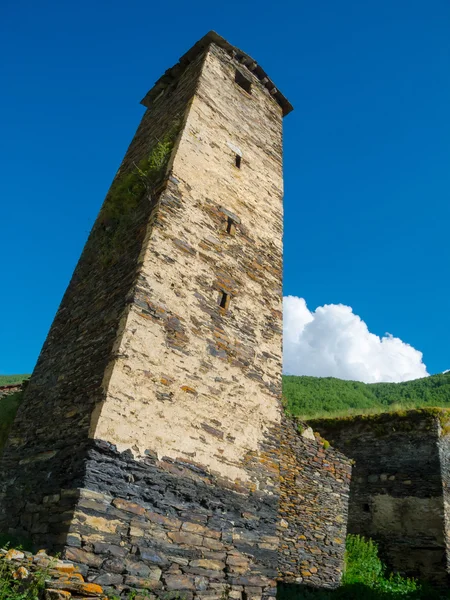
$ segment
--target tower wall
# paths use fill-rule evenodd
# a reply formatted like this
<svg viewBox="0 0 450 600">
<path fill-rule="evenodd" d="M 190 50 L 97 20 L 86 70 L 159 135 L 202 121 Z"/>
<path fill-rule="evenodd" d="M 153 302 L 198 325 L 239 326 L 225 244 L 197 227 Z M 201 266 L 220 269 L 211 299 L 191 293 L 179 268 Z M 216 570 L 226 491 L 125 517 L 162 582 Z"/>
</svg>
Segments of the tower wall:
<svg viewBox="0 0 450 600">
<path fill-rule="evenodd" d="M 141 256 L 138 285 L 122 322 L 114 361 L 109 365 L 107 395 L 92 418 L 91 432 L 96 447 L 89 454 L 85 487 L 103 494 L 80 502 L 75 513 L 72 542 L 81 547 L 67 549 L 66 557 L 88 564 L 96 581 L 162 590 L 221 596 L 227 590 L 236 595 L 270 596 L 275 593 L 279 483 L 278 430 L 281 419 L 281 240 L 282 222 L 281 109 L 255 81 L 251 96 L 234 83 L 236 64 L 222 49 L 212 45 L 204 58 L 203 69 L 175 153 L 169 181 L 159 200 L 153 226 L 148 233 Z M 109 555 L 125 548 L 131 568 L 124 561 L 112 576 Z M 219 304 L 223 292 L 230 296 L 230 306 L 222 309 Z M 243 154 L 240 170 L 235 166 L 236 152 Z M 226 231 L 231 217 L 233 230 Z"/>
<path fill-rule="evenodd" d="M 349 489 L 351 477 L 351 460 L 329 445 L 303 423 L 296 423 L 284 417 L 282 427 L 282 436 L 280 448 L 280 464 L 281 488 L 279 514 L 280 518 L 279 575 L 280 581 L 286 584 L 299 584 L 304 588 L 336 588 L 339 584 L 343 573 L 348 513 Z M 296 594 L 301 593 L 297 587 Z"/>
<path fill-rule="evenodd" d="M 137 457 L 149 450 L 171 458 L 192 461 L 242 485 L 259 487 L 258 476 L 251 473 L 246 462 L 250 453 L 257 453 L 267 431 L 280 423 L 281 363 L 282 176 L 281 153 L 281 109 L 268 94 L 255 85 L 249 96 L 234 81 L 235 64 L 222 49 L 213 46 L 207 54 L 197 90 L 191 104 L 173 161 L 171 181 L 159 201 L 154 226 L 149 231 L 142 254 L 136 292 L 124 319 L 105 399 L 92 423 L 92 436 L 113 443 L 121 450 L 132 448 Z M 228 309 L 220 308 L 219 301 L 223 291 L 231 296 Z M 234 146 L 242 153 L 241 169 L 236 168 Z M 227 232 L 229 214 L 234 221 L 232 234 Z"/>
<path fill-rule="evenodd" d="M 279 431 L 281 411 L 282 109 L 255 75 L 225 49 L 213 44 L 183 62 L 162 94 L 149 94 L 149 106 L 110 191 L 59 310 L 34 373 L 3 458 L 2 524 L 11 533 L 31 535 L 36 542 L 64 549 L 64 555 L 79 563 L 89 579 L 121 591 L 132 587 L 192 596 L 266 597 L 274 595 L 277 569 L 279 477 Z M 181 126 L 165 179 L 131 208 L 116 196 L 127 174 L 133 171 L 181 116 Z M 234 82 L 236 68 L 252 82 L 251 95 Z"/>
<path fill-rule="evenodd" d="M 126 228 L 119 229 L 111 216 L 118 201 L 112 194 L 116 183 L 145 158 L 177 120 L 183 120 L 190 100 L 194 94 L 203 60 L 199 54 L 162 96 L 153 102 L 151 111 L 146 111 L 121 165 L 93 228 L 56 315 L 25 393 L 24 400 L 18 412 L 0 463 L 0 531 L 33 540 L 38 545 L 57 548 L 64 543 L 74 499 L 69 495 L 50 505 L 48 499 L 57 497 L 61 489 L 82 486 L 93 410 L 104 400 L 109 365 L 113 361 L 120 324 L 135 286 L 139 270 L 138 261 L 144 239 L 152 225 L 151 217 L 157 205 L 158 193 L 144 194 L 136 207 L 129 211 L 119 203 L 118 209 L 126 219 Z"/>
</svg>

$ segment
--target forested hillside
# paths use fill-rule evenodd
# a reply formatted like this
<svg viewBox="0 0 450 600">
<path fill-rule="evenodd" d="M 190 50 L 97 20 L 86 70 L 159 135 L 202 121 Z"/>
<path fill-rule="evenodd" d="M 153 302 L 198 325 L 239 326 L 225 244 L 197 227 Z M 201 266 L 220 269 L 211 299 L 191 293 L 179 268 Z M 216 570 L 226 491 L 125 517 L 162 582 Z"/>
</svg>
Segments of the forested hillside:
<svg viewBox="0 0 450 600">
<path fill-rule="evenodd" d="M 376 412 L 427 406 L 445 406 L 450 407 L 450 373 L 444 373 L 416 380 L 399 383 L 386 383 L 366 384 L 359 382 L 342 380 L 334 378 L 321 378 L 305 376 L 283 376 L 283 393 L 286 409 L 292 415 L 303 417 L 342 415 L 351 413 Z"/>
</svg>

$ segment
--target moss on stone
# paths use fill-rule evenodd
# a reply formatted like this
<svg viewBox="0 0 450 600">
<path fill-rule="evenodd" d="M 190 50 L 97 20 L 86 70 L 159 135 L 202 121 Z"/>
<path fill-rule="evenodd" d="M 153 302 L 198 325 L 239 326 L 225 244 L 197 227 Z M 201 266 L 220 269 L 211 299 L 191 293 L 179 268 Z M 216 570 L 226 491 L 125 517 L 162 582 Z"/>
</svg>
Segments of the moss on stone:
<svg viewBox="0 0 450 600">
<path fill-rule="evenodd" d="M 126 242 L 127 232 L 131 230 L 134 221 L 138 215 L 138 207 L 144 195 L 151 195 L 164 173 L 170 158 L 176 137 L 180 128 L 180 120 L 176 119 L 165 135 L 153 148 L 150 153 L 134 166 L 132 170 L 118 176 L 111 187 L 107 198 L 101 210 L 99 217 L 101 237 L 98 247 L 101 260 L 104 265 L 114 263 L 120 256 Z"/>
</svg>

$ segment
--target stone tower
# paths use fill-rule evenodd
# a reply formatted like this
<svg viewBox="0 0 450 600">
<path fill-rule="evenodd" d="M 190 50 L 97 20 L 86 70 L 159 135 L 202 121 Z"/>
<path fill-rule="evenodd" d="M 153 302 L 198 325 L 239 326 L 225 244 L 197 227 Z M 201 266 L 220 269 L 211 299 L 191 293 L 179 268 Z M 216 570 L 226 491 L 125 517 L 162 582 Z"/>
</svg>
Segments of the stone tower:
<svg viewBox="0 0 450 600">
<path fill-rule="evenodd" d="M 81 566 L 92 579 L 119 588 L 132 587 L 220 597 L 225 585 L 232 598 L 273 596 L 278 539 L 276 531 L 279 494 L 278 432 L 281 420 L 282 178 L 282 118 L 293 108 L 255 61 L 211 31 L 169 69 L 142 101 L 147 110 L 107 196 L 52 325 L 27 390 L 1 462 L 0 531 L 32 539 L 38 545 L 58 549 Z"/>
</svg>

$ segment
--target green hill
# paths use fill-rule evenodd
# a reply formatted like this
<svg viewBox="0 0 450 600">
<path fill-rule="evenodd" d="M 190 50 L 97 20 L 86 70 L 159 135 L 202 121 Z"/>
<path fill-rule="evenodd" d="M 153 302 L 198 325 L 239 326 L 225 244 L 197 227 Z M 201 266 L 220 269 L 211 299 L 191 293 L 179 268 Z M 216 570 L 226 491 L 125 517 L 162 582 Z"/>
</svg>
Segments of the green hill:
<svg viewBox="0 0 450 600">
<path fill-rule="evenodd" d="M 28 374 L 22 374 L 18 375 L 0 375 L 0 386 L 12 385 L 18 383 L 20 383 L 24 380 L 29 378 L 31 376 Z"/>
<path fill-rule="evenodd" d="M 337 416 L 370 412 L 384 412 L 406 408 L 413 408 L 431 406 L 450 407 L 450 372 L 415 380 L 399 383 L 385 383 L 367 384 L 359 382 L 342 380 L 334 378 L 321 378 L 305 376 L 283 376 L 283 394 L 287 412 L 292 415 L 307 418 L 318 417 Z"/>
</svg>

